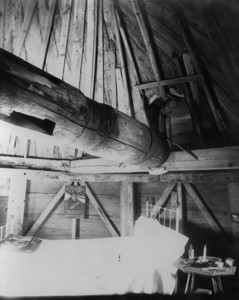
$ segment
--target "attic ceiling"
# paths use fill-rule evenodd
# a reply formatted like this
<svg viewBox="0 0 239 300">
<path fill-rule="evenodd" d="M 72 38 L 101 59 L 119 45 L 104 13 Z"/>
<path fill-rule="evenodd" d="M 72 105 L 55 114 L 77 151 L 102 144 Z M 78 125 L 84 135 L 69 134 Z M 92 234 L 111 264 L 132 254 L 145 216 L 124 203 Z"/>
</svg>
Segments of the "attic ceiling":
<svg viewBox="0 0 239 300">
<path fill-rule="evenodd" d="M 238 76 L 239 60 L 238 53 L 239 5 L 238 1 L 208 0 L 187 1 L 127 0 L 58 0 L 0 0 L 0 47 L 78 89 L 86 96 L 95 101 L 109 105 L 118 110 L 161 132 L 171 139 L 171 151 L 178 151 L 177 143 L 184 148 L 194 150 L 239 145 L 239 93 Z M 30 166 L 39 166 L 39 160 L 81 160 L 91 157 L 84 150 L 65 145 L 59 146 L 46 139 L 40 140 L 31 138 L 20 128 L 8 126 L 2 121 L 0 145 L 1 165 L 9 164 L 29 158 L 38 160 Z M 5 112 L 2 106 L 1 113 Z"/>
</svg>

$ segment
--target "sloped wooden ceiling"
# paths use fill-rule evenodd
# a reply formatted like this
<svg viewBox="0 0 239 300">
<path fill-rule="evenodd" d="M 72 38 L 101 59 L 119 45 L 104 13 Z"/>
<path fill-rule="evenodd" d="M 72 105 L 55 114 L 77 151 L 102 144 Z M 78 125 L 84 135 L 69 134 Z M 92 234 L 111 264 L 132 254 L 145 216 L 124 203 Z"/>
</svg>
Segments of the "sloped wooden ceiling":
<svg viewBox="0 0 239 300">
<path fill-rule="evenodd" d="M 88 97 L 98 102 L 107 104 L 164 133 L 182 146 L 191 149 L 201 149 L 235 145 L 239 143 L 238 69 L 239 65 L 238 49 L 239 5 L 237 1 L 210 0 L 187 1 L 127 0 L 0 0 L 0 47 L 36 66 L 79 89 Z M 1 137 L 0 150 L 3 157 L 11 156 L 15 159 L 28 157 L 35 158 L 71 159 L 88 158 L 86 154 L 69 146 L 59 146 L 43 141 L 29 139 L 25 132 L 7 127 Z M 179 84 L 173 79 L 184 78 L 189 76 Z M 179 150 L 173 143 L 171 150 Z"/>
</svg>

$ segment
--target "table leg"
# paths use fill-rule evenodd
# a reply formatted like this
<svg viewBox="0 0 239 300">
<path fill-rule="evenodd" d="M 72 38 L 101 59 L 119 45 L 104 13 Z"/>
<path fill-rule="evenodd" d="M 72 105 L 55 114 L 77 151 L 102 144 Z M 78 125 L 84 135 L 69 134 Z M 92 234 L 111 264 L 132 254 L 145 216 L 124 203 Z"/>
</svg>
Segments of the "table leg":
<svg viewBox="0 0 239 300">
<path fill-rule="evenodd" d="M 223 287 L 220 276 L 218 276 L 217 278 L 216 276 L 218 288 L 221 293 L 223 293 L 224 292 Z"/>
<path fill-rule="evenodd" d="M 186 287 L 185 288 L 185 292 L 183 293 L 187 294 L 189 290 L 189 284 L 191 276 L 191 273 L 189 273 L 187 277 Z"/>
<path fill-rule="evenodd" d="M 190 293 L 193 293 L 194 287 L 195 275 L 193 272 L 191 280 Z"/>
<path fill-rule="evenodd" d="M 212 278 L 213 290 L 216 295 L 218 292 L 217 282 L 215 278 L 213 276 Z"/>
</svg>

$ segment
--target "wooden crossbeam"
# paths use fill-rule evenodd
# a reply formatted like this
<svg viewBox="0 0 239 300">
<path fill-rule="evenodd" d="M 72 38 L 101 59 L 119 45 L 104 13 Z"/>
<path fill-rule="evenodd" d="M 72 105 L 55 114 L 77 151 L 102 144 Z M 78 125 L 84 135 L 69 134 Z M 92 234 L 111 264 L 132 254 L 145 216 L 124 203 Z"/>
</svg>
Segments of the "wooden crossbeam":
<svg viewBox="0 0 239 300">
<path fill-rule="evenodd" d="M 133 183 L 131 182 L 123 181 L 125 182 L 121 182 L 120 193 L 120 211 L 121 231 L 121 236 L 128 236 L 133 235 L 134 223 L 134 196 Z"/>
<path fill-rule="evenodd" d="M 224 232 L 223 228 L 213 213 L 203 200 L 201 199 L 195 191 L 193 187 L 190 183 L 184 182 L 183 184 L 196 205 L 197 206 L 204 217 L 213 230 L 219 234 L 224 238 L 227 238 L 225 231 Z"/>
<path fill-rule="evenodd" d="M 32 158 L 28 157 L 25 161 L 23 157 L 17 157 L 5 155 L 0 155 L 0 167 L 20 167 L 33 169 L 35 168 L 44 170 L 61 171 L 70 172 L 74 174 L 119 173 L 148 173 L 149 169 L 146 167 L 138 165 L 119 165 L 119 163 L 99 158 L 82 160 L 71 160 Z M 239 170 L 239 146 L 234 146 L 230 147 L 208 149 L 194 150 L 193 152 L 198 158 L 197 160 L 189 154 L 183 151 L 171 152 L 168 159 L 161 167 L 166 169 L 168 172 L 195 171 L 235 170 Z"/>
<path fill-rule="evenodd" d="M 28 236 L 34 236 L 39 228 L 44 222 L 49 215 L 54 209 L 60 201 L 65 192 L 65 185 L 63 185 L 56 195 L 54 197 L 52 200 L 43 211 L 40 215 L 36 221 L 30 229 L 26 234 Z"/>
<path fill-rule="evenodd" d="M 143 84 L 134 86 L 133 89 L 135 90 L 139 90 L 151 88 L 159 86 L 165 86 L 174 85 L 191 82 L 192 81 L 200 81 L 200 82 L 204 79 L 202 75 L 192 75 L 190 76 L 184 76 L 177 78 L 170 79 L 164 80 L 148 83 Z"/>
<path fill-rule="evenodd" d="M 118 233 L 111 222 L 108 218 L 104 209 L 93 193 L 89 183 L 85 182 L 86 188 L 86 194 L 97 212 L 100 216 L 102 220 L 112 235 L 112 236 L 117 237 L 119 237 L 119 235 Z"/>
<path fill-rule="evenodd" d="M 32 17 L 36 4 L 37 0 L 33 0 L 29 1 L 24 18 L 22 26 L 20 32 L 16 41 L 14 52 L 15 55 L 20 56 L 21 52 L 28 30 Z"/>
<path fill-rule="evenodd" d="M 153 207 L 152 212 L 151 210 L 150 216 L 155 218 L 160 211 L 161 206 L 162 207 L 166 207 L 167 203 L 168 203 L 168 199 L 171 192 L 175 186 L 176 184 L 176 182 L 170 182 L 164 191 L 160 198 L 155 204 Z"/>
</svg>

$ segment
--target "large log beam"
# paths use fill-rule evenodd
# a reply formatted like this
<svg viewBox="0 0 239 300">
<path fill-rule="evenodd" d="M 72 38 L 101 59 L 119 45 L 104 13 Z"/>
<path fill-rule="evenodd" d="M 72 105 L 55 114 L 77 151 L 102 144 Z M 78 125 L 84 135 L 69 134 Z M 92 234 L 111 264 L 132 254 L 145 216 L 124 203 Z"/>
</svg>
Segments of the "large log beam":
<svg viewBox="0 0 239 300">
<path fill-rule="evenodd" d="M 28 138 L 36 140 L 36 127 L 37 125 L 42 134 L 56 145 L 61 144 L 69 144 L 90 154 L 115 161 L 120 163 L 141 165 L 148 167 L 154 167 L 162 165 L 169 155 L 169 149 L 166 140 L 158 133 L 152 132 L 147 126 L 109 106 L 93 101 L 86 97 L 77 89 L 56 78 L 3 50 L 0 50 L 0 97 L 1 101 L 0 112 L 0 119 L 17 125 L 34 129 L 27 132 L 34 133 Z M 46 125 L 45 119 L 51 121 L 52 129 L 46 127 L 42 130 L 42 126 Z M 45 134 L 41 131 L 45 130 Z"/>
</svg>

